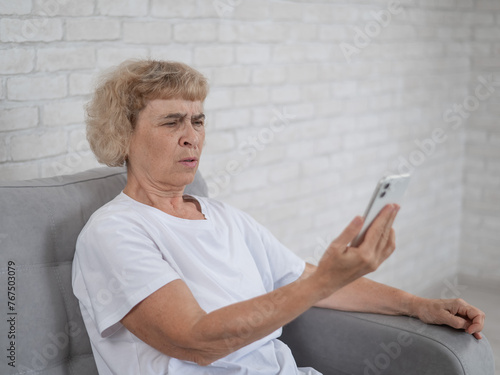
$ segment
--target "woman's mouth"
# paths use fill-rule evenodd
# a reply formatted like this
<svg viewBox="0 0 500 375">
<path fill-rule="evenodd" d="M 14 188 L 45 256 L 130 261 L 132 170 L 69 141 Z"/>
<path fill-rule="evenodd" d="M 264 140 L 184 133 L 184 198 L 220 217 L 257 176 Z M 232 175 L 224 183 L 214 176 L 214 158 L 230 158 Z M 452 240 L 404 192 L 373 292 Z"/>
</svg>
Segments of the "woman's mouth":
<svg viewBox="0 0 500 375">
<path fill-rule="evenodd" d="M 196 158 L 185 158 L 179 161 L 182 165 L 183 165 L 189 168 L 193 168 L 197 166 L 198 162 L 198 159 Z"/>
</svg>

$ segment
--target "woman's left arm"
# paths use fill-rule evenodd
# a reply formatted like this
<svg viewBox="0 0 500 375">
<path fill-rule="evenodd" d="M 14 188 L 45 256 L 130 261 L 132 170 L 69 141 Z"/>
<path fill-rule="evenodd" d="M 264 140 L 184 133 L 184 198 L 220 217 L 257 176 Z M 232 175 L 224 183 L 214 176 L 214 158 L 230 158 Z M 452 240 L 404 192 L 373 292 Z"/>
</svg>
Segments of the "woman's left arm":
<svg viewBox="0 0 500 375">
<path fill-rule="evenodd" d="M 429 299 L 416 296 L 404 291 L 364 278 L 360 278 L 337 291 L 319 302 L 314 306 L 339 310 L 385 314 L 390 315 L 406 315 L 416 317 L 426 323 L 433 324 L 445 324 L 457 329 L 463 329 L 468 333 L 472 334 L 478 339 L 482 339 L 481 332 L 484 325 L 485 313 L 461 299 Z M 305 278 L 314 272 L 316 266 L 307 263 L 305 270 L 301 278 Z"/>
</svg>

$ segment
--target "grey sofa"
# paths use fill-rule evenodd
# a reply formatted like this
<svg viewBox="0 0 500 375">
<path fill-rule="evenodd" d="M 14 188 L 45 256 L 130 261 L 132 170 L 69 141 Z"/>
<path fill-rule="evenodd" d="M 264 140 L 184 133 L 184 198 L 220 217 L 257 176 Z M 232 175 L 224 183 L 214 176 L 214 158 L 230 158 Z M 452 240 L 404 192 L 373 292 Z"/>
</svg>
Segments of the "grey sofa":
<svg viewBox="0 0 500 375">
<path fill-rule="evenodd" d="M 93 375 L 97 373 L 88 337 L 83 324 L 78 305 L 71 288 L 71 268 L 76 239 L 85 222 L 94 211 L 119 193 L 124 187 L 127 174 L 120 168 L 101 168 L 68 176 L 0 184 L 0 341 L 1 345 L 0 374 Z M 494 371 L 493 356 L 487 338 L 479 341 L 469 335 L 446 327 L 426 325 L 415 319 L 371 314 L 349 313 L 313 308 L 285 327 L 282 339 L 290 346 L 299 365 L 315 367 L 326 375 L 339 374 L 449 375 L 453 374 L 492 375 Z M 192 194 L 206 195 L 206 186 L 199 175 L 189 189 Z"/>
</svg>

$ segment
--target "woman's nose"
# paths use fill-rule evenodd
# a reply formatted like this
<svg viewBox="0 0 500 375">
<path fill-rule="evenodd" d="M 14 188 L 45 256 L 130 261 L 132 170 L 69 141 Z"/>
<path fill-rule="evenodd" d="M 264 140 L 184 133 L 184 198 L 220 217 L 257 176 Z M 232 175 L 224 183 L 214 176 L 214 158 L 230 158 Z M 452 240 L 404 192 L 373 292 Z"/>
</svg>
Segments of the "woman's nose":
<svg viewBox="0 0 500 375">
<path fill-rule="evenodd" d="M 194 128 L 193 124 L 187 122 L 183 127 L 183 133 L 180 140 L 182 146 L 198 148 L 200 137 L 198 133 Z"/>
</svg>

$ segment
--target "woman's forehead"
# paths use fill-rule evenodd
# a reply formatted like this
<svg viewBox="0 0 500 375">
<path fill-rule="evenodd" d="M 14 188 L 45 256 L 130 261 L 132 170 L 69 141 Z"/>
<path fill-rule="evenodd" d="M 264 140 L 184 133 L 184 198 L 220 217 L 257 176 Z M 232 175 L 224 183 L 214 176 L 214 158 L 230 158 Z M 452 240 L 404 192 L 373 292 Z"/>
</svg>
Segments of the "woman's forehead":
<svg viewBox="0 0 500 375">
<path fill-rule="evenodd" d="M 158 116 L 163 117 L 175 113 L 194 115 L 203 114 L 203 103 L 200 101 L 193 101 L 181 99 L 154 99 L 149 102 L 144 110 L 148 112 L 152 115 L 156 117 Z"/>
</svg>

